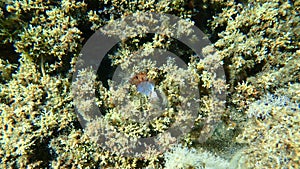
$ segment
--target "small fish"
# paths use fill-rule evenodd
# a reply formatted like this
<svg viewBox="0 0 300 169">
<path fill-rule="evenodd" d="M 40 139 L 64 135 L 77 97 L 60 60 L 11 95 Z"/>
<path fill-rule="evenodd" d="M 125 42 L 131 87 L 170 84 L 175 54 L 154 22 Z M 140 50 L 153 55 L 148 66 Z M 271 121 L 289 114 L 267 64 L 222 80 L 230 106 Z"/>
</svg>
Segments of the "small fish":
<svg viewBox="0 0 300 169">
<path fill-rule="evenodd" d="M 155 109 L 162 109 L 167 105 L 167 101 L 166 97 L 163 92 L 158 92 L 160 91 L 155 90 L 155 81 L 147 77 L 147 73 L 143 72 L 137 74 L 130 79 L 130 83 L 136 86 L 139 93 L 146 95 L 149 98 L 150 104 L 151 102 Z"/>
<path fill-rule="evenodd" d="M 138 92 L 139 92 L 146 95 L 146 96 L 150 96 L 153 91 L 154 93 L 154 88 L 155 86 L 153 81 L 149 79 L 148 80 L 147 73 L 143 72 L 140 73 L 136 74 L 132 79 L 131 77 L 130 83 L 136 85 Z"/>
<path fill-rule="evenodd" d="M 155 88 L 155 84 L 153 80 L 152 80 L 147 77 L 147 73 L 143 72 L 137 74 L 130 80 L 131 84 L 132 84 L 136 85 L 138 93 L 139 92 L 147 96 L 151 99 L 152 99 L 156 100 L 158 97 L 154 89 Z"/>
<path fill-rule="evenodd" d="M 141 72 L 137 74 L 130 79 L 130 83 L 136 85 L 136 86 L 142 82 L 149 81 L 147 75 L 147 73 L 143 72 Z"/>
</svg>

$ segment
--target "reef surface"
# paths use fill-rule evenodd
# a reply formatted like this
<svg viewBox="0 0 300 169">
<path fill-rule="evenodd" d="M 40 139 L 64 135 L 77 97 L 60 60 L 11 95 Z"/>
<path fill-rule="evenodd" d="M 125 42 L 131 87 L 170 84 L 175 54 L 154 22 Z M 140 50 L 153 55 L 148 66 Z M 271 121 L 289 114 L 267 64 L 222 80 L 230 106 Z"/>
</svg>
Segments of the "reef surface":
<svg viewBox="0 0 300 169">
<path fill-rule="evenodd" d="M 89 0 L 85 1 L 69 0 L 58 1 L 54 0 L 5 0 L 0 3 L 0 168 L 171 168 L 229 169 L 266 168 L 299 168 L 300 160 L 300 31 L 300 1 L 266 0 L 233 1 L 213 0 L 209 1 L 179 0 L 136 0 L 128 1 L 106 0 Z M 96 72 L 89 68 L 78 70 L 77 65 L 80 61 L 81 50 L 95 32 L 108 25 L 115 29 L 103 30 L 105 35 L 120 35 L 125 32 L 129 37 L 117 43 L 109 52 L 105 58 L 105 64 Z M 194 34 L 190 31 L 193 26 L 198 27 L 212 44 L 200 48 L 206 57 L 200 57 L 192 50 L 175 39 L 171 33 L 175 30 L 179 37 Z M 140 22 L 134 22 L 119 28 L 115 24 L 127 16 L 137 16 L 145 22 L 161 22 L 175 27 L 175 29 L 165 29 L 162 33 L 136 34 L 149 28 Z M 145 57 L 155 54 L 157 48 L 173 52 L 186 63 L 184 67 L 178 67 L 174 59 L 164 58 L 166 63 L 160 64 Z M 142 17 L 144 12 L 152 12 L 176 16 L 184 21 L 173 25 L 163 17 L 157 20 Z M 159 148 L 145 145 L 143 152 L 136 152 L 137 140 L 154 136 Z M 122 71 L 117 85 L 112 77 L 114 67 L 119 67 Z M 94 105 L 103 113 L 100 119 L 98 115 L 88 113 Z M 222 77 L 214 72 L 222 68 Z M 83 126 L 82 119 L 87 121 Z M 177 132 L 169 131 L 170 127 Z M 90 100 L 90 95 L 96 96 Z M 178 132 L 182 137 L 176 137 Z"/>
</svg>

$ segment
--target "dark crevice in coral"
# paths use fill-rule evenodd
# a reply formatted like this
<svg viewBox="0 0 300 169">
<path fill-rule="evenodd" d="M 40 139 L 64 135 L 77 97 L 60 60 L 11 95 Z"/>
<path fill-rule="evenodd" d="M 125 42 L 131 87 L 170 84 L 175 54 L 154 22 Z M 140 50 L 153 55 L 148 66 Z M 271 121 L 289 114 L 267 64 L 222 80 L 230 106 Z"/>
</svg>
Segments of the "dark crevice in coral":
<svg viewBox="0 0 300 169">
<path fill-rule="evenodd" d="M 55 155 L 54 157 L 50 152 L 50 148 L 49 150 L 48 145 L 49 145 L 51 138 L 49 137 L 45 138 L 44 138 L 41 140 L 37 139 L 34 144 L 34 147 L 31 148 L 32 152 L 30 158 L 28 158 L 30 163 L 34 163 L 40 161 L 41 161 L 41 163 L 39 167 L 46 168 L 50 167 L 51 161 L 55 159 Z"/>
<path fill-rule="evenodd" d="M 62 63 L 63 63 L 61 67 L 59 67 L 56 69 L 55 70 L 55 71 L 49 73 L 49 75 L 54 76 L 59 75 L 63 75 L 61 76 L 66 77 L 69 72 L 71 68 L 71 65 L 69 64 L 74 56 L 73 56 L 74 54 L 68 53 L 70 54 L 67 54 L 63 57 L 61 59 Z M 76 55 L 78 54 L 75 54 L 75 56 Z M 52 56 L 51 58 L 53 58 Z"/>
<path fill-rule="evenodd" d="M 217 42 L 220 38 L 218 35 L 218 34 L 226 29 L 227 25 L 228 24 L 223 24 L 225 25 L 219 26 L 213 30 L 210 34 L 209 40 L 213 43 Z"/>
<path fill-rule="evenodd" d="M 73 125 L 74 129 L 78 129 L 83 130 L 84 128 L 80 122 L 78 121 L 80 120 L 76 120 L 72 122 L 72 127 Z M 78 113 L 77 114 L 78 116 Z"/>
<path fill-rule="evenodd" d="M 264 66 L 265 66 L 266 63 L 267 62 L 263 61 L 260 63 L 254 64 L 256 65 L 252 67 L 254 68 L 246 68 L 246 70 L 245 70 L 247 73 L 247 77 L 255 76 L 256 74 L 262 71 Z"/>
<path fill-rule="evenodd" d="M 2 45 L 0 45 L 0 49 L 1 53 L 0 54 L 0 58 L 4 60 L 8 60 L 10 62 L 8 63 L 15 64 L 19 64 L 19 61 L 18 61 L 20 57 L 18 53 L 16 53 L 14 48 L 13 45 L 14 44 L 9 43 L 8 44 Z"/>
<path fill-rule="evenodd" d="M 169 49 L 168 50 L 173 53 L 181 59 L 188 65 L 189 62 L 190 64 L 191 57 L 196 55 L 195 51 L 194 51 L 187 46 L 187 45 L 180 41 L 172 38 L 172 44 L 175 44 L 173 45 L 171 45 Z M 198 57 L 202 57 L 204 56 L 200 56 Z M 199 48 L 201 48 L 200 45 Z"/>
<path fill-rule="evenodd" d="M 97 71 L 97 81 L 101 81 L 104 87 L 108 89 L 109 88 L 108 81 L 108 80 L 112 80 L 114 73 L 117 67 L 112 65 L 112 59 L 110 59 L 109 55 L 112 55 L 117 49 L 119 44 L 117 44 L 113 46 L 109 52 L 105 55 L 101 61 L 101 62 Z"/>
<path fill-rule="evenodd" d="M 252 27 L 252 25 L 247 25 L 249 26 L 243 25 L 243 27 L 241 27 L 240 26 L 239 31 L 245 35 L 247 35 L 250 31 Z"/>
<path fill-rule="evenodd" d="M 205 10 L 199 10 L 192 18 L 193 21 L 195 21 L 195 26 L 196 26 L 205 33 L 207 33 L 211 32 L 210 28 L 208 26 L 208 21 L 212 19 L 213 14 L 213 10 L 209 10 L 209 8 L 211 8 L 210 6 L 207 11 L 207 9 Z"/>
<path fill-rule="evenodd" d="M 83 1 L 87 4 L 87 9 L 92 10 L 104 10 L 102 9 L 106 6 L 105 5 L 103 1 L 95 0 L 87 0 Z"/>
<path fill-rule="evenodd" d="M 88 10 L 84 14 L 86 15 L 80 14 L 82 15 L 75 17 L 78 18 L 84 18 L 80 20 L 79 19 L 77 28 L 82 32 L 83 41 L 81 42 L 82 46 L 86 43 L 86 41 L 96 32 L 92 30 L 91 31 L 92 23 L 88 21 L 87 12 L 89 12 L 91 10 L 96 11 L 100 10 L 104 8 L 104 5 L 102 1 L 89 0 L 85 0 L 87 1 L 83 1 L 87 4 L 87 8 Z M 100 15 L 100 18 L 105 18 L 109 19 L 109 15 L 105 16 Z"/>
<path fill-rule="evenodd" d="M 195 22 L 195 26 L 196 26 L 203 32 L 209 36 L 209 40 L 212 42 L 214 42 L 218 39 L 217 37 L 217 33 L 215 33 L 215 32 L 223 30 L 223 29 L 213 31 L 209 25 L 208 22 L 214 18 L 212 17 L 216 15 L 216 14 L 221 12 L 223 6 L 220 4 L 215 4 L 205 3 L 202 1 L 193 1 L 194 10 L 195 9 L 197 10 L 195 11 L 194 11 L 193 15 L 191 19 Z"/>
<path fill-rule="evenodd" d="M 83 39 L 81 43 L 82 45 L 83 46 L 88 40 L 95 32 L 96 31 L 93 31 L 89 28 L 93 25 L 92 24 L 87 22 L 81 21 L 83 22 L 79 22 L 78 28 L 83 34 L 81 36 Z"/>
<path fill-rule="evenodd" d="M 223 61 L 224 62 L 223 67 L 225 75 L 226 80 L 226 84 L 231 84 L 230 70 L 229 66 L 232 64 L 231 59 L 227 58 L 224 58 Z"/>
</svg>

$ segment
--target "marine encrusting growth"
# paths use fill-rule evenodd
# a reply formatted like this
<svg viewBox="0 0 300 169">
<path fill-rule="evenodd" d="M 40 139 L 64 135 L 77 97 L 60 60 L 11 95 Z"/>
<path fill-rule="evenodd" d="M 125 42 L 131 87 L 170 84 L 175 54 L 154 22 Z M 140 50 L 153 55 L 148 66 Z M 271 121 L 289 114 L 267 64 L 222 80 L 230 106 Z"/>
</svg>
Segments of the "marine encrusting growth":
<svg viewBox="0 0 300 169">
<path fill-rule="evenodd" d="M 135 0 L 129 1 L 107 0 L 97 0 L 79 1 L 75 0 L 49 1 L 6 0 L 0 2 L 0 147 L 0 168 L 175 168 L 299 168 L 300 154 L 299 126 L 300 110 L 300 46 L 299 42 L 300 24 L 300 1 L 266 0 L 220 1 L 166 0 Z M 108 80 L 109 88 L 100 79 L 95 72 L 87 68 L 79 71 L 78 80 L 72 83 L 72 76 L 82 47 L 94 32 L 105 25 L 112 25 L 119 19 L 131 15 L 136 16 L 148 11 L 169 14 L 180 17 L 189 23 L 182 26 L 174 25 L 179 35 L 193 34 L 188 30 L 195 24 L 212 40 L 212 45 L 204 48 L 205 58 L 199 57 L 171 36 L 166 29 L 166 34 L 134 35 L 119 43 L 108 56 L 113 66 L 121 66 L 125 72 L 121 83 L 117 84 Z M 145 58 L 157 48 L 169 50 L 177 54 L 187 62 L 187 67 L 177 67 L 173 59 L 168 59 L 163 65 Z M 154 141 L 162 147 L 161 151 L 149 148 L 147 152 L 129 156 L 123 152 L 134 152 L 136 145 L 124 138 L 135 140 L 156 136 Z M 88 123 L 84 131 L 75 111 L 75 104 L 83 117 L 94 119 L 87 113 L 94 100 L 103 112 L 103 118 L 96 119 L 98 123 Z M 117 31 L 108 31 L 103 33 L 118 34 L 147 29 L 137 21 L 132 24 Z M 201 97 L 194 101 L 195 105 L 190 105 L 194 95 L 183 95 L 184 86 L 188 86 L 192 90 L 198 90 Z M 211 72 L 219 67 L 224 68 L 226 79 L 221 80 Z M 213 92 L 226 90 L 226 100 L 223 102 L 212 96 Z M 183 133 L 183 137 L 178 138 L 166 131 L 173 126 Z M 147 72 L 147 80 L 138 79 L 139 83 L 129 80 L 142 72 Z M 108 132 L 113 136 L 101 147 L 101 135 Z M 147 97 L 154 91 L 161 105 Z M 132 67 L 133 60 L 139 60 L 141 64 Z M 191 131 L 179 126 L 187 126 L 192 123 Z M 96 93 L 97 97 L 90 101 L 89 96 Z M 198 107 L 196 111 L 191 112 L 189 107 Z M 88 98 L 84 102 L 80 102 L 84 95 Z M 190 115 L 195 114 L 195 118 Z"/>
</svg>

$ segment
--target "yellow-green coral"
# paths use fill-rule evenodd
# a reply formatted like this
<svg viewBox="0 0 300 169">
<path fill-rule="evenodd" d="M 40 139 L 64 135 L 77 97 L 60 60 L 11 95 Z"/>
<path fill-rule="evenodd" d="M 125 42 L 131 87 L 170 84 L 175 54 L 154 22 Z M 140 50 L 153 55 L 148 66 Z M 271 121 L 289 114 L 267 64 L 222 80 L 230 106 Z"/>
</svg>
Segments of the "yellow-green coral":
<svg viewBox="0 0 300 169">
<path fill-rule="evenodd" d="M 213 28 L 226 28 L 218 34 L 220 38 L 214 45 L 220 50 L 220 54 L 224 59 L 228 81 L 230 85 L 230 96 L 228 117 L 237 124 L 236 128 L 240 128 L 243 132 L 238 135 L 238 142 L 245 143 L 250 146 L 242 152 L 246 154 L 242 161 L 247 163 L 243 167 L 252 168 L 298 168 L 299 158 L 299 143 L 297 130 L 299 126 L 299 93 L 297 87 L 299 83 L 299 19 L 299 2 L 274 1 L 251 1 L 245 4 L 232 3 L 220 14 L 212 22 Z M 270 92 L 280 94 L 274 97 Z M 293 104 L 293 108 L 289 107 Z"/>
<path fill-rule="evenodd" d="M 300 1 L 265 0 L 261 1 L 204 1 L 182 0 L 171 1 L 157 0 L 128 1 L 104 0 L 78 1 L 72 0 L 50 1 L 5 0 L 0 3 L 0 88 L 0 168 L 156 168 L 173 167 L 172 159 L 180 160 L 187 153 L 195 158 L 194 162 L 178 161 L 183 168 L 203 166 L 210 163 L 215 169 L 218 165 L 198 158 L 198 154 L 220 162 L 227 166 L 235 168 L 299 168 L 300 147 L 299 122 L 300 89 L 299 85 L 300 49 L 299 39 L 300 25 Z M 151 105 L 140 103 L 149 101 L 137 91 L 134 85 L 125 85 L 116 90 L 107 88 L 99 82 L 87 83 L 89 88 L 97 87 L 98 96 L 97 107 L 106 108 L 105 120 L 97 119 L 99 123 L 88 124 L 88 130 L 83 130 L 75 113 L 74 104 L 79 104 L 70 89 L 72 73 L 76 70 L 74 66 L 82 46 L 95 31 L 106 24 L 111 24 L 119 18 L 148 11 L 172 14 L 189 21 L 191 25 L 195 24 L 208 33 L 217 51 L 213 51 L 211 46 L 202 51 L 209 57 L 200 59 L 194 56 L 190 50 L 186 50 L 169 35 L 134 35 L 118 44 L 115 50 L 108 55 L 114 66 L 120 65 L 124 68 L 131 68 L 129 72 L 124 72 L 124 80 L 143 70 L 147 70 L 150 77 L 159 81 L 156 87 L 167 93 L 166 100 L 172 104 L 164 111 L 162 117 L 154 113 L 157 118 L 148 125 L 135 123 L 134 115 L 131 111 L 138 108 L 148 109 Z M 158 134 L 158 140 L 162 145 L 180 144 L 198 149 L 192 152 L 185 147 L 177 148 L 173 153 L 149 151 L 141 158 L 123 156 L 121 152 L 113 152 L 92 141 L 100 138 L 89 137 L 101 126 L 117 136 L 121 131 L 134 139 Z M 188 84 L 198 87 L 202 97 L 197 101 L 199 107 L 192 131 L 176 142 L 173 136 L 163 133 L 170 125 L 175 118 L 190 119 L 189 111 L 175 111 L 174 107 L 180 103 L 185 103 L 187 99 L 178 95 L 178 84 Z M 142 48 L 140 55 L 149 55 L 155 48 L 171 49 L 190 61 L 187 70 L 181 70 L 170 64 L 154 69 L 154 63 L 145 61 L 140 67 L 131 67 L 138 47 Z M 215 106 L 224 103 L 208 96 L 213 88 L 218 92 L 228 88 L 225 108 L 215 110 Z M 221 66 L 225 68 L 226 82 L 217 79 L 210 71 L 206 71 L 214 66 Z M 122 108 L 117 105 L 128 97 L 127 88 L 131 93 L 133 104 Z M 120 148 L 129 149 L 134 146 L 117 139 L 112 141 L 120 143 Z M 179 34 L 190 34 L 189 29 L 178 29 Z M 89 102 L 81 104 L 81 112 L 87 110 Z M 119 31 L 136 30 L 129 26 Z M 82 81 L 76 81 L 74 85 L 82 87 Z M 137 24 L 140 29 L 147 29 Z M 175 112 L 181 116 L 174 117 Z M 84 82 L 93 82 L 88 79 Z"/>
<path fill-rule="evenodd" d="M 55 77 L 51 77 L 48 75 L 42 77 L 36 68 L 36 66 L 27 60 L 20 60 L 20 66 L 18 71 L 14 73 L 11 80 L 5 84 L 1 84 L 1 152 L 1 168 L 8 168 L 12 167 L 23 168 L 27 166 L 35 167 L 48 165 L 43 161 L 50 157 L 48 146 L 49 139 L 55 135 L 68 128 L 68 126 L 75 122 L 76 117 L 72 111 L 71 99 L 68 95 L 68 86 L 70 85 L 67 79 L 60 78 L 59 76 Z"/>
<path fill-rule="evenodd" d="M 246 155 L 245 161 L 248 167 L 253 168 L 299 168 L 300 154 L 299 155 L 300 145 L 299 140 L 300 136 L 299 131 L 300 121 L 299 123 L 300 115 L 300 105 L 291 101 L 285 96 L 276 96 L 268 94 L 260 100 L 253 102 L 250 107 L 246 112 L 249 117 L 254 117 L 249 120 L 243 133 L 239 135 L 238 140 L 239 142 L 248 143 L 250 147 L 244 151 Z"/>
</svg>

